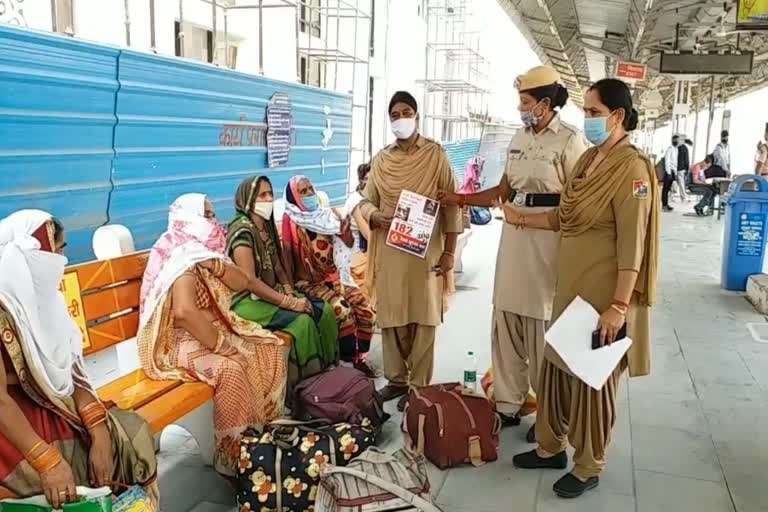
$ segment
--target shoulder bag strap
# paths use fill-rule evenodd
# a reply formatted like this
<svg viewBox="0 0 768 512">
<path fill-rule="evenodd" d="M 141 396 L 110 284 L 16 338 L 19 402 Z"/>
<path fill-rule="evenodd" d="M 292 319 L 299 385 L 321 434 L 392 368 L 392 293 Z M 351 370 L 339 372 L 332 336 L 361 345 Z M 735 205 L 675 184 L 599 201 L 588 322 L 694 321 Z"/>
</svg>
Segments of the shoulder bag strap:
<svg viewBox="0 0 768 512">
<path fill-rule="evenodd" d="M 413 506 L 417 508 L 422 512 L 442 512 L 438 507 L 408 490 L 398 485 L 383 479 L 377 476 L 346 467 L 330 466 L 324 466 L 323 475 L 338 474 L 344 474 L 349 475 L 367 482 L 389 492 Z"/>
</svg>

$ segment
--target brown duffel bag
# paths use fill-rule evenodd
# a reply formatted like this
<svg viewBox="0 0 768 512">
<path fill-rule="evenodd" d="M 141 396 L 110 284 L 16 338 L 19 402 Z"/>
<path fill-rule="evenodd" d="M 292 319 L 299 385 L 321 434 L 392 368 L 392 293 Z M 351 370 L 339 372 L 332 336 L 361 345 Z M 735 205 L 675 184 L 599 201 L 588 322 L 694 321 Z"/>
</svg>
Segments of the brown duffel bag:
<svg viewBox="0 0 768 512">
<path fill-rule="evenodd" d="M 490 400 L 455 383 L 443 384 L 411 389 L 403 421 L 403 429 L 412 442 L 417 453 L 421 453 L 438 468 L 444 469 L 468 463 L 477 466 L 497 460 L 501 422 Z"/>
</svg>

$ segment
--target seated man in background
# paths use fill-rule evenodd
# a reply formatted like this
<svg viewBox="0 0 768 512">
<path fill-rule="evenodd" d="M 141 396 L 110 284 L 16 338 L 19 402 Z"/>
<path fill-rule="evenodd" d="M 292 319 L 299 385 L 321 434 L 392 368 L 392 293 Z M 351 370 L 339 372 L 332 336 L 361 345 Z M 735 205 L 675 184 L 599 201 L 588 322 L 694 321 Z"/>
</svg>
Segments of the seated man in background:
<svg viewBox="0 0 768 512">
<path fill-rule="evenodd" d="M 708 155 L 705 160 L 703 173 L 696 173 L 693 177 L 693 183 L 691 187 L 691 192 L 695 194 L 701 194 L 702 198 L 694 208 L 697 215 L 702 216 L 711 212 L 714 207 L 714 199 L 719 191 L 719 187 L 714 182 L 714 178 L 728 178 L 728 173 L 721 166 L 714 164 L 714 155 Z"/>
</svg>

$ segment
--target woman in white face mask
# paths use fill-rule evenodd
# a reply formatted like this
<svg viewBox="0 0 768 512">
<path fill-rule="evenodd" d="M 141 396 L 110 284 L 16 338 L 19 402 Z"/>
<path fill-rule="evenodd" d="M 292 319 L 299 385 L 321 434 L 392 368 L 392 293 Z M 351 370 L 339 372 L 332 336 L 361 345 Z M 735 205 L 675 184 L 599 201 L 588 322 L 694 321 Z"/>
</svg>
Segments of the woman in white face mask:
<svg viewBox="0 0 768 512">
<path fill-rule="evenodd" d="M 248 274 L 256 285 L 257 289 L 239 294 L 233 303 L 233 310 L 241 317 L 257 323 L 270 330 L 289 334 L 293 339 L 289 360 L 287 397 L 291 396 L 290 390 L 300 380 L 317 374 L 336 362 L 338 329 L 333 309 L 321 300 L 308 298 L 294 291 L 292 280 L 286 268 L 285 261 L 273 214 L 273 190 L 270 180 L 264 176 L 248 178 L 241 183 L 235 197 L 236 216 L 228 226 L 227 239 L 227 253 L 240 268 Z"/>
</svg>

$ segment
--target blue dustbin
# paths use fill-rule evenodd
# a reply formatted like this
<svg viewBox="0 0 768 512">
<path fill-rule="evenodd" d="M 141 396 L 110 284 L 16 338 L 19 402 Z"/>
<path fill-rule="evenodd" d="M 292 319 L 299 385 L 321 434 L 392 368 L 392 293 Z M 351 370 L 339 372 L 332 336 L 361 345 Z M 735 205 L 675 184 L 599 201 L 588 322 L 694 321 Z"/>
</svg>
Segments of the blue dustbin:
<svg viewBox="0 0 768 512">
<path fill-rule="evenodd" d="M 736 179 L 731 185 L 724 199 L 726 206 L 722 260 L 721 285 L 724 289 L 736 291 L 745 291 L 748 278 L 751 275 L 762 273 L 766 244 L 766 227 L 768 215 L 768 181 L 760 176 L 743 176 Z M 744 185 L 751 182 L 757 190 L 744 190 Z"/>
</svg>

